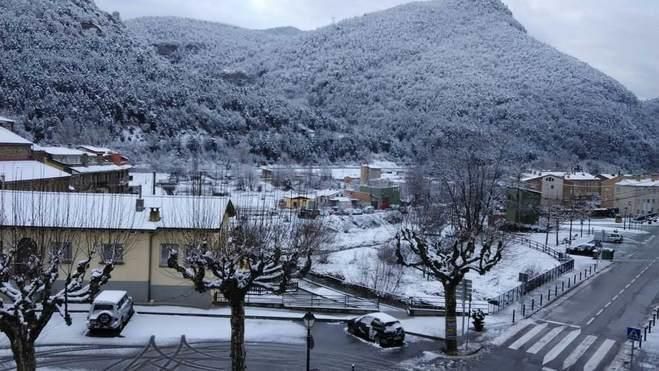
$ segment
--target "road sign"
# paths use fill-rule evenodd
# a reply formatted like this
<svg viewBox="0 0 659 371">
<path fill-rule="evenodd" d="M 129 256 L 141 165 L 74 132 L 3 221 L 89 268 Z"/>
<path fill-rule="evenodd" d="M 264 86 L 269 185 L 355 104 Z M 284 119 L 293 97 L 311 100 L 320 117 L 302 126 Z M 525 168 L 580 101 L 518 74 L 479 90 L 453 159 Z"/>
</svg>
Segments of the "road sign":
<svg viewBox="0 0 659 371">
<path fill-rule="evenodd" d="M 636 328 L 628 327 L 627 330 L 627 338 L 634 341 L 641 341 L 641 330 L 640 328 Z"/>
</svg>

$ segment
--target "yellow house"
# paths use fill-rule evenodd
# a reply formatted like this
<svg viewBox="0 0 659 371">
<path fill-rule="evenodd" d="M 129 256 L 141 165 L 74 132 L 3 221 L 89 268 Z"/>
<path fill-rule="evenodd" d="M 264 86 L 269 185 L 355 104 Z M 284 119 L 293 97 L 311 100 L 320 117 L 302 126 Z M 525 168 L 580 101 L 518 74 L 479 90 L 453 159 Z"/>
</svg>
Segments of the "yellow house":
<svg viewBox="0 0 659 371">
<path fill-rule="evenodd" d="M 307 209 L 312 208 L 312 203 L 313 205 L 314 198 L 310 196 L 298 195 L 292 195 L 290 196 L 286 196 L 281 199 L 279 204 L 280 208 L 291 209 Z"/>
<path fill-rule="evenodd" d="M 236 212 L 229 198 L 194 196 L 150 196 L 141 198 L 137 195 L 78 193 L 58 193 L 0 190 L 0 245 L 5 253 L 11 248 L 16 248 L 15 267 L 19 270 L 27 256 L 34 254 L 46 261 L 51 251 L 61 251 L 64 264 L 61 269 L 60 280 L 64 279 L 77 262 L 87 257 L 89 251 L 94 251 L 91 268 L 98 266 L 105 260 L 111 259 L 116 263 L 111 279 L 105 288 L 126 290 L 138 302 L 179 303 L 208 306 L 211 302 L 210 293 L 199 294 L 194 291 L 191 282 L 180 277 L 178 273 L 166 266 L 171 250 L 179 251 L 179 259 L 184 259 L 186 252 L 209 240 L 218 239 Z"/>
</svg>

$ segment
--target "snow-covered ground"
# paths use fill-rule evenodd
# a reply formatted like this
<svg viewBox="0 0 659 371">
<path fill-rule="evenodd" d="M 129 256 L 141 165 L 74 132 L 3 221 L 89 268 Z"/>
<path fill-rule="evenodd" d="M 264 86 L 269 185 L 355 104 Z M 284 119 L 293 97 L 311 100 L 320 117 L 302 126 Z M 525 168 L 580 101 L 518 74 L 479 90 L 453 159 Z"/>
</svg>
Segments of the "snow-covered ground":
<svg viewBox="0 0 659 371">
<path fill-rule="evenodd" d="M 102 344 L 145 345 L 153 334 L 158 344 L 178 343 L 182 334 L 189 340 L 209 340 L 226 341 L 230 340 L 230 323 L 228 318 L 218 318 L 151 315 L 136 313 L 123 330 L 120 337 L 101 337 L 87 336 L 86 321 L 86 315 L 82 313 L 72 313 L 73 323 L 69 328 L 60 316 L 54 316 L 42 333 L 37 341 L 38 346 L 61 344 Z M 258 320 L 246 319 L 245 340 L 250 341 L 289 343 L 301 343 L 305 341 L 306 330 L 301 322 L 297 322 L 281 320 Z M 5 348 L 9 346 L 7 338 L 3 336 L 0 339 L 0 347 Z"/>
<path fill-rule="evenodd" d="M 493 297 L 519 285 L 518 276 L 519 272 L 530 271 L 541 273 L 556 266 L 560 263 L 553 258 L 543 253 L 518 244 L 512 244 L 504 251 L 502 261 L 490 272 L 482 276 L 472 271 L 465 277 L 473 281 L 474 300 L 482 300 L 486 298 Z M 374 247 L 364 247 L 331 253 L 326 259 L 327 263 L 320 261 L 316 262 L 312 268 L 313 272 L 343 277 L 346 282 L 367 286 L 373 282 L 378 261 L 378 251 L 383 245 Z M 437 281 L 424 279 L 422 272 L 411 268 L 402 268 L 403 272 L 399 285 L 392 293 L 403 297 L 440 295 L 442 291 L 441 284 Z"/>
<path fill-rule="evenodd" d="M 642 370 L 655 370 L 659 369 L 659 327 L 654 327 L 651 333 L 648 333 L 647 337 L 647 341 L 644 342 L 643 347 L 641 353 L 642 354 L 641 359 L 640 366 Z"/>
<path fill-rule="evenodd" d="M 400 220 L 402 218 L 398 212 L 385 212 L 379 211 L 372 214 L 356 215 L 331 215 L 325 218 L 324 221 L 330 229 L 335 231 L 333 243 L 327 249 L 331 251 L 351 249 L 351 248 L 369 246 L 377 246 L 382 245 L 393 239 L 395 235 L 401 228 Z"/>
</svg>

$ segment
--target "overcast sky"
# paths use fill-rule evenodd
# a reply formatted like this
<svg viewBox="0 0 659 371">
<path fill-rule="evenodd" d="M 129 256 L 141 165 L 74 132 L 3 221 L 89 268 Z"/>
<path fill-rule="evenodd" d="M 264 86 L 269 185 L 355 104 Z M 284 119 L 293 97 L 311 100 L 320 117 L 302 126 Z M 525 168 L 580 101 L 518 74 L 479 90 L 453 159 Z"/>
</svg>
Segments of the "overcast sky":
<svg viewBox="0 0 659 371">
<path fill-rule="evenodd" d="M 584 61 L 615 78 L 643 99 L 659 97 L 659 0 L 503 0 L 532 36 Z M 355 16 L 409 2 L 405 0 L 96 0 L 97 4 L 106 11 L 119 11 L 124 19 L 142 16 L 180 16 L 221 22 L 249 28 L 266 28 L 282 26 L 292 26 L 307 30 L 327 25 L 333 21 Z"/>
</svg>

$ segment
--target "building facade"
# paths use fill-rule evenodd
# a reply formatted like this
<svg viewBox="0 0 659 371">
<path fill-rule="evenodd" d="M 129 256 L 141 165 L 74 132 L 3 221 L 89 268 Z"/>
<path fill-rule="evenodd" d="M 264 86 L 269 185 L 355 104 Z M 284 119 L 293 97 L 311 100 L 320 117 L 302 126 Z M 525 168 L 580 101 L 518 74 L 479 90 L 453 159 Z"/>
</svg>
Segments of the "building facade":
<svg viewBox="0 0 659 371">
<path fill-rule="evenodd" d="M 643 180 L 625 179 L 615 184 L 615 206 L 623 216 L 642 216 L 659 212 L 659 180 L 653 180 L 652 178 L 642 179 Z"/>
<path fill-rule="evenodd" d="M 35 250 L 43 257 L 47 257 L 51 250 L 57 247 L 62 249 L 63 266 L 59 277 L 65 277 L 72 264 L 84 258 L 90 249 L 96 250 L 92 267 L 110 258 L 115 262 L 112 278 L 104 288 L 127 290 L 136 302 L 181 303 L 208 306 L 212 303 L 211 293 L 200 294 L 195 292 L 191 283 L 166 266 L 170 251 L 177 250 L 182 261 L 189 249 L 194 248 L 193 235 L 201 231 L 206 236 L 220 235 L 236 214 L 232 203 L 228 198 L 206 197 L 157 196 L 141 198 L 135 195 L 9 191 L 0 191 L 0 199 L 2 222 L 0 226 L 0 245 L 4 248 L 15 246 L 20 249 Z M 35 208 L 42 210 L 36 218 L 33 213 Z"/>
</svg>

